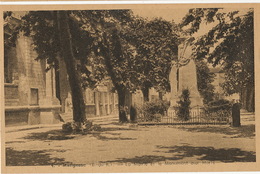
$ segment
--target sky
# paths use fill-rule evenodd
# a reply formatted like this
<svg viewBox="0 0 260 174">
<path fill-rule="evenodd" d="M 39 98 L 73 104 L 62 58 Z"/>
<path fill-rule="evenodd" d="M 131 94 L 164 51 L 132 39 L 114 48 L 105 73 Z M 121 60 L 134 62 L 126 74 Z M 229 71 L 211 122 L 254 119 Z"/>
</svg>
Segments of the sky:
<svg viewBox="0 0 260 174">
<path fill-rule="evenodd" d="M 158 17 L 160 17 L 166 20 L 171 21 L 173 20 L 176 24 L 180 23 L 182 19 L 188 12 L 190 8 L 172 8 L 172 6 L 152 6 L 148 6 L 144 8 L 135 8 L 130 10 L 132 10 L 134 14 L 150 19 Z M 207 24 L 207 25 L 204 23 L 203 22 L 198 32 L 193 35 L 196 39 L 197 38 L 209 31 L 212 27 L 216 25 L 216 23 Z M 221 12 L 227 12 L 234 11 L 239 9 L 240 13 L 238 14 L 244 14 L 249 10 L 246 8 L 225 8 L 221 10 L 218 11 Z M 24 12 L 20 12 L 21 14 L 19 15 L 24 15 Z"/>
<path fill-rule="evenodd" d="M 170 21 L 174 20 L 175 23 L 180 23 L 183 17 L 188 13 L 189 9 L 189 8 L 170 8 L 165 7 L 163 8 L 159 7 L 161 8 L 154 8 L 136 9 L 132 9 L 133 13 L 142 17 L 147 17 L 145 18 L 151 19 L 156 17 L 160 17 L 166 20 Z M 207 25 L 204 23 L 203 22 L 198 32 L 193 35 L 195 38 L 199 37 L 209 31 L 212 27 L 216 25 L 216 23 L 207 24 Z M 227 12 L 238 10 L 240 11 L 239 15 L 246 14 L 244 13 L 248 11 L 248 9 L 242 8 L 237 9 L 231 8 L 226 8 L 218 11 L 220 12 L 224 12 L 229 13 Z"/>
<path fill-rule="evenodd" d="M 174 23 L 179 23 L 183 17 L 187 14 L 189 9 L 188 8 L 184 9 L 176 9 L 170 8 L 172 9 L 165 7 L 167 8 L 161 8 L 157 9 L 153 8 L 149 9 L 132 9 L 134 13 L 135 14 L 144 17 L 150 18 L 161 17 L 166 20 L 170 21 L 174 20 L 176 22 Z"/>
</svg>

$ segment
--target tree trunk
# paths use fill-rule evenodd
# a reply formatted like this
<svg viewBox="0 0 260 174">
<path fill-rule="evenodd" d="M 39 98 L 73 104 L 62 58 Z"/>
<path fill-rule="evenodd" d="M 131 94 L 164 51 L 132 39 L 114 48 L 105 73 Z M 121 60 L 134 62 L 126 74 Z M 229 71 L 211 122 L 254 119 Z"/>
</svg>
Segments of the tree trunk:
<svg viewBox="0 0 260 174">
<path fill-rule="evenodd" d="M 118 102 L 119 118 L 119 122 L 123 122 L 122 123 L 129 121 L 127 119 L 126 112 L 126 108 L 127 110 L 125 102 L 126 95 L 126 91 L 123 89 L 117 89 L 118 95 Z"/>
<path fill-rule="evenodd" d="M 251 101 L 252 110 L 250 111 L 255 112 L 255 87 L 253 86 L 252 88 L 250 101 Z"/>
<path fill-rule="evenodd" d="M 57 13 L 58 25 L 60 33 L 60 41 L 62 53 L 62 56 L 65 62 L 68 75 L 72 98 L 73 112 L 73 119 L 76 123 L 80 124 L 85 121 L 86 117 L 85 112 L 85 105 L 84 101 L 82 88 L 81 86 L 80 75 L 78 71 L 76 69 L 76 63 L 75 58 L 73 54 L 71 36 L 70 29 L 68 23 L 68 16 L 67 11 L 58 11 Z"/>
<path fill-rule="evenodd" d="M 242 108 L 247 110 L 247 96 L 246 98 L 248 91 L 247 87 L 245 88 L 243 88 L 241 94 L 241 98 Z"/>
<path fill-rule="evenodd" d="M 114 70 L 114 66 L 112 64 L 111 56 L 109 48 L 107 47 L 109 45 L 107 39 L 106 33 L 104 33 L 103 36 L 104 41 L 105 45 L 107 46 L 104 46 L 103 44 L 99 44 L 101 52 L 103 55 L 105 62 L 106 67 L 108 74 L 109 75 L 114 86 L 118 93 L 118 104 L 119 118 L 119 122 L 121 122 L 123 123 L 128 121 L 126 115 L 125 101 L 126 91 L 125 86 L 121 85 L 117 78 L 116 73 L 112 70 Z"/>
<path fill-rule="evenodd" d="M 149 100 L 149 87 L 145 86 L 144 87 L 142 90 L 143 95 L 145 103 L 146 102 L 150 101 Z"/>
<path fill-rule="evenodd" d="M 251 87 L 248 87 L 247 97 L 247 101 L 246 110 L 250 112 L 254 112 L 254 104 L 255 106 L 254 97 L 254 87 L 250 86 Z"/>
</svg>

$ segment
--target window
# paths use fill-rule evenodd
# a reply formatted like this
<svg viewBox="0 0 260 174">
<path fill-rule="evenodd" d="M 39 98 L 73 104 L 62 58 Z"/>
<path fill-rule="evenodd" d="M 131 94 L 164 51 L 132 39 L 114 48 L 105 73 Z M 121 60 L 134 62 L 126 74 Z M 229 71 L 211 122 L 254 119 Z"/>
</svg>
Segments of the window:
<svg viewBox="0 0 260 174">
<path fill-rule="evenodd" d="M 10 60 L 11 56 L 10 55 L 10 48 L 6 47 L 4 49 L 4 83 L 12 83 L 12 68 Z"/>
<path fill-rule="evenodd" d="M 36 88 L 31 88 L 31 96 L 30 105 L 38 105 L 39 104 L 38 101 L 39 100 L 38 93 L 38 89 Z"/>
</svg>

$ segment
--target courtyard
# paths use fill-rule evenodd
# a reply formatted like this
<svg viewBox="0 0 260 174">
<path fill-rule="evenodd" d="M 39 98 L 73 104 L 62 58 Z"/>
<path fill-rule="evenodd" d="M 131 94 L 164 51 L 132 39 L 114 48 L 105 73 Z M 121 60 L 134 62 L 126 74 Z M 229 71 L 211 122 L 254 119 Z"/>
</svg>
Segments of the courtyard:
<svg viewBox="0 0 260 174">
<path fill-rule="evenodd" d="M 100 125 L 102 129 L 99 131 L 91 132 L 85 135 L 79 134 L 65 134 L 61 129 L 61 124 L 13 127 L 6 127 L 6 166 L 26 166 L 55 165 L 98 165 L 107 164 L 111 165 L 130 164 L 142 165 L 154 163 L 197 163 L 221 163 L 244 162 L 256 162 L 256 156 L 254 115 L 249 113 L 241 113 L 241 122 L 242 126 L 236 128 L 229 125 L 163 125 L 143 126 L 128 123 L 119 125 L 117 116 L 112 116 L 92 119 L 93 123 Z"/>
</svg>

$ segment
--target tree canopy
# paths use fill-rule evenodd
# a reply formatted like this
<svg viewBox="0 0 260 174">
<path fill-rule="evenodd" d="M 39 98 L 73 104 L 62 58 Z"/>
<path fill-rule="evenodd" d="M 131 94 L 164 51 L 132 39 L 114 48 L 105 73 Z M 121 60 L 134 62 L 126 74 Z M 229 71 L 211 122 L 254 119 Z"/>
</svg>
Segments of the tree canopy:
<svg viewBox="0 0 260 174">
<path fill-rule="evenodd" d="M 185 16 L 181 25 L 186 27 L 185 33 L 192 34 L 198 31 L 203 22 L 216 24 L 205 34 L 199 37 L 195 43 L 194 56 L 197 59 L 205 59 L 214 66 L 221 66 L 225 73 L 225 81 L 222 86 L 227 95 L 229 95 L 242 92 L 244 88 L 251 88 L 253 91 L 254 85 L 254 38 L 253 9 L 250 9 L 238 11 L 233 11 L 225 12 L 228 10 L 218 9 L 191 9 L 187 15 Z M 253 101 L 252 96 L 249 100 Z M 254 95 L 252 94 L 246 94 L 249 95 Z M 251 103 L 250 105 L 255 105 Z M 254 91 L 250 92 L 254 93 Z"/>
<path fill-rule="evenodd" d="M 136 52 L 135 64 L 134 69 L 138 74 L 138 86 L 143 92 L 145 100 L 148 100 L 148 96 L 149 88 L 153 87 L 159 91 L 165 91 L 169 90 L 169 80 L 167 74 L 169 74 L 171 66 L 171 61 L 177 58 L 178 34 L 176 30 L 176 24 L 173 23 L 160 18 L 149 20 L 143 18 L 139 18 L 132 23 L 131 28 L 132 34 L 127 37 L 130 43 L 132 43 L 135 48 Z"/>
</svg>

